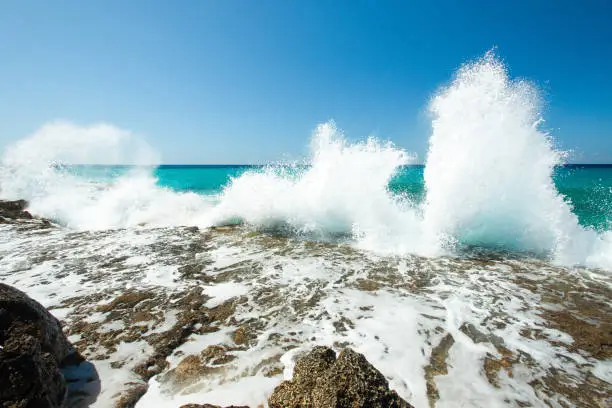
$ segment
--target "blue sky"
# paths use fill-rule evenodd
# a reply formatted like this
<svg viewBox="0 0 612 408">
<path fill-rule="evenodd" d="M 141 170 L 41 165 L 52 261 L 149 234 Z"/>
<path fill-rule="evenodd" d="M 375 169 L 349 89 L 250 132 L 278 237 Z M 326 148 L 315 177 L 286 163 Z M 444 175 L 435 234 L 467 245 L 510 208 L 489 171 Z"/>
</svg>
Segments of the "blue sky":
<svg viewBox="0 0 612 408">
<path fill-rule="evenodd" d="M 0 1 L 0 148 L 31 133 L 45 123 L 58 118 L 85 124 L 103 121 L 145 136 L 167 163 L 252 163 L 300 156 L 305 150 L 315 125 L 333 118 L 351 139 L 376 134 L 424 157 L 430 129 L 425 109 L 432 92 L 448 81 L 458 66 L 481 55 L 493 46 L 511 68 L 511 75 L 531 78 L 545 91 L 547 124 L 561 147 L 574 150 L 574 162 L 612 162 L 612 2 L 607 0 L 565 1 L 432 1 L 191 1 L 11 1 Z"/>
</svg>

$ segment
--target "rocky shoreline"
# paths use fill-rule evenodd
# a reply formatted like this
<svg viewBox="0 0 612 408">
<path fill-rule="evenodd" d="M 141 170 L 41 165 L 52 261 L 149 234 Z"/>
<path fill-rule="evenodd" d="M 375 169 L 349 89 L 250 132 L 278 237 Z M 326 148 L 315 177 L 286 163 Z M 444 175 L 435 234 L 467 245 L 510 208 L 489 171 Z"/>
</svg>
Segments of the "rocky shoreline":
<svg viewBox="0 0 612 408">
<path fill-rule="evenodd" d="M 243 388 L 253 387 L 252 407 L 319 407 L 398 406 L 438 406 L 449 386 L 443 382 L 450 376 L 461 352 L 472 349 L 483 375 L 472 380 L 485 381 L 490 392 L 501 392 L 509 387 L 521 387 L 523 399 L 508 400 L 507 406 L 560 406 L 603 407 L 612 402 L 611 385 L 605 380 L 612 355 L 612 317 L 610 279 L 605 275 L 592 275 L 585 271 L 556 270 L 539 261 L 497 263 L 496 259 L 444 260 L 452 272 L 444 279 L 491 288 L 492 306 L 474 313 L 481 323 L 466 321 L 451 325 L 448 314 L 453 308 L 441 309 L 453 294 L 444 292 L 440 276 L 431 274 L 431 260 L 415 258 L 410 274 L 403 273 L 393 260 L 369 259 L 350 248 L 322 243 L 288 243 L 287 239 L 229 227 L 201 230 L 191 227 L 138 231 L 68 232 L 48 221 L 25 215 L 25 203 L 0 204 L 6 250 L 2 253 L 0 280 L 31 294 L 61 321 L 65 335 L 82 358 L 65 367 L 59 357 L 54 359 L 67 380 L 66 406 L 77 407 L 90 405 L 124 407 L 147 406 L 155 395 L 173 394 L 174 407 L 218 401 L 193 399 L 198 392 L 215 397 L 215 388 L 234 383 Z M 403 345 L 388 334 L 360 327 L 374 319 L 378 298 L 393 294 L 395 301 L 417 297 L 436 304 L 420 312 L 417 328 L 426 339 L 418 358 L 404 363 L 422 367 L 425 400 L 419 397 L 415 383 L 404 384 L 384 363 L 385 347 L 394 351 Z M 306 255 L 338 271 L 334 277 L 308 275 L 297 285 L 284 279 L 282 272 Z M 358 355 L 362 335 L 381 343 L 380 357 L 372 350 Z M 549 349 L 565 363 L 549 367 L 526 343 L 542 353 Z M 363 304 L 347 304 L 344 312 L 335 312 L 339 294 L 354 294 Z M 516 302 L 515 312 L 534 316 L 530 324 L 504 312 Z M 325 328 L 326 335 L 312 331 L 302 322 Z M 351 268 L 352 260 L 366 265 L 361 272 Z M 110 253 L 109 246 L 119 239 L 123 243 Z M 352 390 L 350 403 L 339 390 Z M 233 255 L 246 246 L 252 249 L 245 255 Z M 498 335 L 506 327 L 521 327 L 507 331 L 511 336 Z M 383 365 L 366 363 L 372 356 Z M 312 383 L 311 377 L 321 378 L 324 383 Z M 473 306 L 483 299 L 474 298 Z"/>
<path fill-rule="evenodd" d="M 59 321 L 42 306 L 22 292 L 0 282 L 0 376 L 0 401 L 3 407 L 41 407 L 58 408 L 66 406 L 88 406 L 95 401 L 96 394 L 100 389 L 100 380 L 94 368 L 88 370 L 83 368 L 89 364 L 71 344 L 63 332 Z M 314 408 L 413 408 L 390 389 L 384 376 L 369 363 L 364 356 L 348 348 L 344 349 L 337 358 L 333 350 L 326 347 L 315 347 L 312 351 L 298 358 L 292 380 L 283 382 L 275 389 L 268 402 L 269 408 L 298 408 L 307 406 Z M 190 375 L 196 375 L 202 360 L 195 358 L 188 361 L 184 360 L 175 370 L 175 375 L 184 376 L 187 381 Z M 82 381 L 88 384 L 87 398 L 81 398 L 85 389 L 69 388 L 68 382 L 74 383 Z M 128 407 L 133 406 L 137 399 L 137 392 L 134 397 L 121 399 L 115 406 Z M 180 408 L 221 408 L 220 406 L 208 404 L 185 404 Z M 78 372 L 90 374 L 81 378 L 69 375 Z M 228 408 L 250 408 L 245 406 Z"/>
<path fill-rule="evenodd" d="M 0 282 L 0 402 L 3 406 L 15 408 L 36 407 L 41 408 L 86 407 L 94 402 L 101 388 L 100 380 L 93 365 L 87 361 L 68 340 L 59 321 L 40 304 L 16 288 Z M 413 407 L 388 388 L 388 382 L 381 373 L 368 362 L 364 356 L 348 348 L 344 349 L 337 359 L 334 351 L 326 347 L 315 347 L 312 351 L 297 359 L 293 380 L 284 382 L 275 389 L 268 402 L 270 408 L 297 408 L 307 406 L 313 408 L 409 408 Z M 148 360 L 133 369 L 146 381 L 167 367 L 166 356 L 193 334 L 194 320 L 207 325 L 228 318 L 233 306 L 224 305 L 216 310 L 201 310 L 203 301 L 196 292 L 187 295 L 185 315 L 174 327 L 154 341 L 156 351 Z M 27 201 L 0 201 L 0 222 L 14 224 L 26 223 L 42 227 L 52 226 L 48 220 L 33 217 L 26 209 Z M 130 292 L 117 297 L 107 305 L 98 308 L 98 311 L 118 315 L 150 298 L 146 293 Z M 166 374 L 173 381 L 185 382 L 197 378 L 203 363 L 201 358 L 194 356 L 183 360 L 177 367 Z M 116 402 L 115 407 L 130 408 L 147 389 L 143 385 L 132 389 Z M 224 349 L 209 349 L 203 350 L 202 355 L 214 362 L 229 358 Z M 233 336 L 237 346 L 249 342 L 247 329 L 238 329 Z M 137 322 L 156 318 L 151 313 L 137 312 L 129 320 Z M 87 333 L 87 327 L 77 324 L 67 329 L 67 333 L 78 332 L 82 335 Z M 181 408 L 222 408 L 217 405 L 205 404 L 185 404 Z M 112 340 L 116 332 L 102 342 L 107 349 L 113 349 Z M 85 387 L 69 387 L 68 383 L 85 382 Z M 229 408 L 250 408 L 246 406 L 230 406 Z"/>
<path fill-rule="evenodd" d="M 59 321 L 42 306 L 22 292 L 0 282 L 0 384 L 0 402 L 7 407 L 41 407 L 59 408 L 65 406 L 87 406 L 93 402 L 100 387 L 100 381 L 95 370 L 84 370 L 83 366 L 90 364 L 72 346 L 62 331 Z M 333 350 L 326 347 L 315 347 L 312 351 L 297 359 L 293 379 L 282 383 L 275 389 L 268 402 L 269 408 L 297 408 L 306 406 L 314 408 L 352 408 L 356 407 L 387 408 L 409 408 L 413 407 L 391 390 L 385 377 L 369 363 L 364 356 L 348 348 L 344 349 L 337 358 Z M 175 373 L 183 371 L 182 376 L 196 375 L 201 361 L 196 358 L 188 363 L 186 359 L 175 369 Z M 89 384 L 88 398 L 76 400 L 84 390 L 67 387 L 69 382 L 83 381 Z M 131 398 L 122 398 L 116 406 L 128 407 L 133 406 L 137 398 L 136 394 Z M 211 404 L 186 404 L 181 408 L 222 408 Z M 91 374 L 83 378 L 76 378 L 69 373 L 84 372 Z M 250 408 L 230 406 L 236 408 Z"/>
</svg>

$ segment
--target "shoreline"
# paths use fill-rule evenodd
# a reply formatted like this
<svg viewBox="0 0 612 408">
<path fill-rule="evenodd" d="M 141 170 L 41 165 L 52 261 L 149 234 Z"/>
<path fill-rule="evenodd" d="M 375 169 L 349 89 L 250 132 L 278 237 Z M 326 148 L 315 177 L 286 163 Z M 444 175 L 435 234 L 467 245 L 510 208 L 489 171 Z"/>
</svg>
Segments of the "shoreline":
<svg viewBox="0 0 612 408">
<path fill-rule="evenodd" d="M 81 354 L 97 367 L 103 386 L 95 406 L 144 406 L 154 400 L 161 407 L 177 407 L 184 403 L 246 404 L 252 406 L 264 403 L 274 387 L 285 378 L 296 354 L 317 345 L 327 345 L 339 351 L 348 346 L 357 349 L 383 373 L 400 396 L 416 406 L 447 406 L 452 398 L 473 406 L 510 397 L 513 404 L 566 403 L 589 407 L 608 403 L 612 368 L 612 307 L 612 282 L 609 276 L 594 274 L 586 270 L 555 267 L 543 261 L 401 257 L 380 257 L 337 244 L 294 240 L 234 227 L 209 228 L 182 227 L 102 231 L 71 231 L 33 220 L 2 225 L 0 276 L 46 306 L 63 323 L 65 332 Z"/>
</svg>

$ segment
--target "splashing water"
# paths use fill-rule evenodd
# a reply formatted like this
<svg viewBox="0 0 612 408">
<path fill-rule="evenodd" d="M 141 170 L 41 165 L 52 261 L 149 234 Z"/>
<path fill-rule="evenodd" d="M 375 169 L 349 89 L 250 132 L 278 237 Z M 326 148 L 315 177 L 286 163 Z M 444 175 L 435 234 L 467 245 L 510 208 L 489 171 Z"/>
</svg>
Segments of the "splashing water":
<svg viewBox="0 0 612 408">
<path fill-rule="evenodd" d="M 444 241 L 453 240 L 463 244 L 525 250 L 542 253 L 564 244 L 567 239 L 565 227 L 577 223 L 577 219 L 555 189 L 552 178 L 553 166 L 561 164 L 562 154 L 552 149 L 549 136 L 540 130 L 539 101 L 536 89 L 527 82 L 510 80 L 504 67 L 490 52 L 480 61 L 461 68 L 452 84 L 432 99 L 430 110 L 434 117 L 432 124 L 433 132 L 424 176 L 427 190 L 425 209 L 425 221 L 429 233 Z"/>
<path fill-rule="evenodd" d="M 207 207 L 205 198 L 192 193 L 178 193 L 159 187 L 151 172 L 155 163 L 159 162 L 157 155 L 143 140 L 128 132 L 106 124 L 83 127 L 67 122 L 55 122 L 46 125 L 32 135 L 10 146 L 3 155 L 0 170 L 0 192 L 3 198 L 29 200 L 31 212 L 59 221 L 69 227 L 80 229 L 104 229 L 136 226 L 145 223 L 153 225 L 179 225 L 189 223 L 193 215 Z M 65 165 L 74 165 L 84 163 L 111 165 L 117 163 L 128 163 L 136 166 L 127 168 L 119 177 L 111 177 L 110 182 L 102 182 L 66 171 Z"/>
<path fill-rule="evenodd" d="M 332 122 L 319 126 L 313 136 L 311 161 L 310 166 L 300 169 L 295 167 L 285 168 L 280 173 L 278 168 L 269 168 L 263 172 L 249 172 L 233 180 L 223 193 L 220 204 L 215 208 L 214 220 L 218 223 L 231 218 L 238 218 L 249 224 L 265 228 L 285 226 L 296 232 L 322 238 L 351 235 L 359 239 L 377 242 L 385 237 L 394 237 L 418 226 L 419 222 L 415 212 L 410 210 L 407 203 L 400 197 L 395 197 L 387 190 L 388 183 L 398 169 L 414 160 L 412 156 L 388 143 L 382 144 L 371 138 L 362 143 L 349 144 Z"/>
<path fill-rule="evenodd" d="M 540 103 L 537 89 L 528 82 L 510 79 L 504 66 L 491 52 L 481 59 L 461 68 L 452 82 L 437 93 L 430 103 L 433 130 L 424 174 L 426 195 L 422 203 L 389 191 L 389 182 L 402 167 L 413 162 L 413 155 L 392 145 L 370 138 L 363 142 L 349 143 L 332 122 L 318 126 L 312 138 L 309 165 L 275 166 L 251 170 L 235 178 L 217 195 L 202 195 L 191 192 L 178 192 L 159 186 L 150 165 L 160 161 L 146 144 L 128 132 L 106 125 L 82 128 L 68 123 L 54 123 L 10 147 L 3 156 L 0 177 L 2 197 L 29 199 L 32 212 L 58 220 L 71 227 L 82 229 L 129 227 L 144 224 L 155 226 L 192 225 L 207 226 L 241 222 L 260 229 L 272 229 L 322 239 L 349 239 L 361 248 L 388 253 L 412 253 L 438 255 L 473 246 L 534 253 L 566 265 L 580 264 L 612 269 L 612 233 L 600 233 L 580 227 L 569 203 L 557 191 L 552 179 L 553 168 L 563 162 L 564 154 L 554 149 L 548 134 L 541 130 Z M 57 164 L 99 163 L 106 164 L 118 162 L 149 166 L 131 168 L 105 182 L 64 171 Z"/>
<path fill-rule="evenodd" d="M 564 264 L 586 263 L 593 252 L 601 252 L 607 246 L 595 232 L 582 229 L 570 206 L 557 191 L 552 179 L 554 167 L 563 163 L 564 154 L 552 148 L 550 136 L 541 130 L 540 101 L 536 88 L 525 81 L 509 79 L 505 66 L 489 51 L 481 60 L 460 68 L 453 82 L 434 97 L 430 105 L 433 116 L 433 131 L 424 175 L 427 194 L 424 206 L 424 223 L 427 238 L 443 245 L 466 245 L 524 251 L 550 256 Z"/>
</svg>

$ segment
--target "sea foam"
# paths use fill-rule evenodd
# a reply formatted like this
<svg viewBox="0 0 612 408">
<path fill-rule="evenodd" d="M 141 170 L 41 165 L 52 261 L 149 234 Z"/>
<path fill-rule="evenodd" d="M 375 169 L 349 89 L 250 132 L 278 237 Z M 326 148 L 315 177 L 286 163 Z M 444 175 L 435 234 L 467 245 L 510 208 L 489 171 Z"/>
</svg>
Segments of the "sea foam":
<svg viewBox="0 0 612 408">
<path fill-rule="evenodd" d="M 209 208 L 209 199 L 194 193 L 181 193 L 160 187 L 152 172 L 159 159 L 157 154 L 141 137 L 107 124 L 81 126 L 68 122 L 62 121 L 47 124 L 33 134 L 13 144 L 4 152 L 0 166 L 0 193 L 3 198 L 29 200 L 30 211 L 76 229 L 89 230 L 129 227 L 145 224 L 156 226 L 192 224 L 194 217 Z M 133 165 L 121 176 L 104 181 L 78 175 L 66 170 L 65 166 L 84 164 L 108 165 L 119 163 Z"/>
</svg>

